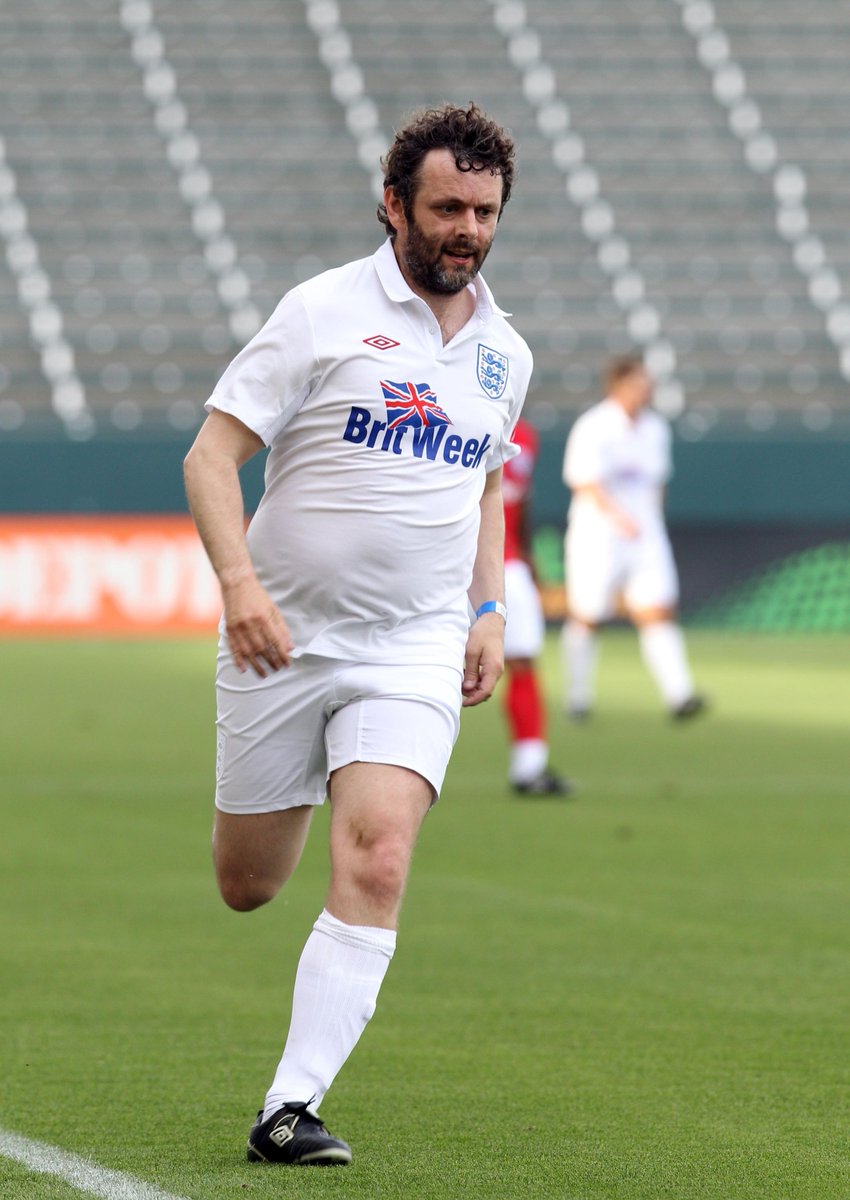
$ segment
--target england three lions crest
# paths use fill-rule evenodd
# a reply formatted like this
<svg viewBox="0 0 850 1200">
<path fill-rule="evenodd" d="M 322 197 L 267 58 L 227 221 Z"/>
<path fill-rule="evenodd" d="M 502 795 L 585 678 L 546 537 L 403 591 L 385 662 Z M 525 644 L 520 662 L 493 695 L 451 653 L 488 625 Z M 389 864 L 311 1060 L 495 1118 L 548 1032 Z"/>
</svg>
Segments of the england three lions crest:
<svg viewBox="0 0 850 1200">
<path fill-rule="evenodd" d="M 509 369 L 509 360 L 507 356 L 480 343 L 478 347 L 477 370 L 477 377 L 486 394 L 493 399 L 499 399 L 503 394 L 507 384 Z"/>
</svg>

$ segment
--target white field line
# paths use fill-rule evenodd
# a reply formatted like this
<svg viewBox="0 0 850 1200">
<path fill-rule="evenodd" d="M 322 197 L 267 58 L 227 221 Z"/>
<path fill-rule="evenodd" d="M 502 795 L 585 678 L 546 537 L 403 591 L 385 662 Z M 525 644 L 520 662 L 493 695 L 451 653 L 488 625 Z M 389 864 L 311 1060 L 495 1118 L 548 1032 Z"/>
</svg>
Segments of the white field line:
<svg viewBox="0 0 850 1200">
<path fill-rule="evenodd" d="M 185 1200 L 125 1173 L 101 1167 L 85 1159 L 51 1145 L 26 1138 L 18 1134 L 0 1128 L 0 1156 L 17 1161 L 35 1172 L 56 1176 L 79 1190 L 106 1200 Z"/>
</svg>

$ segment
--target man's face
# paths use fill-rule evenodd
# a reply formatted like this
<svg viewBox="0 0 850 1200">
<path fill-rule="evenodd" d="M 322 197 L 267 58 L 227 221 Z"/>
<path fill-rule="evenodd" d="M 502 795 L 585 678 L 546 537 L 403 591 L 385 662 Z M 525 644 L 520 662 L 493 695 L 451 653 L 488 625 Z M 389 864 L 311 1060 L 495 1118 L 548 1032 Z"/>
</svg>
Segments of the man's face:
<svg viewBox="0 0 850 1200">
<path fill-rule="evenodd" d="M 411 211 L 408 216 L 391 188 L 384 197 L 388 213 L 396 232 L 396 252 L 401 270 L 414 290 L 431 294 L 452 295 L 464 289 L 480 270 L 492 243 L 501 206 L 502 178 L 486 169 L 461 171 L 448 150 L 432 150 L 423 159 Z"/>
<path fill-rule="evenodd" d="M 645 368 L 640 368 L 622 379 L 618 393 L 618 397 L 626 410 L 631 416 L 635 416 L 650 403 L 653 391 L 653 383 L 651 377 Z"/>
</svg>

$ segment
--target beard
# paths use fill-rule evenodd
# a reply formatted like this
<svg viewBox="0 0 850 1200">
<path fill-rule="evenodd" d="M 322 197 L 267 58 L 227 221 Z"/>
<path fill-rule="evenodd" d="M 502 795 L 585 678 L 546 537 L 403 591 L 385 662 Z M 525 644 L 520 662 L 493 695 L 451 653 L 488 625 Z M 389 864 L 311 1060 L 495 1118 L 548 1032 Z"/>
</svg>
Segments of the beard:
<svg viewBox="0 0 850 1200">
<path fill-rule="evenodd" d="M 409 218 L 407 226 L 407 242 L 403 254 L 404 264 L 411 278 L 418 287 L 431 294 L 452 295 L 463 290 L 477 276 L 490 248 L 490 244 L 482 248 L 479 243 L 461 239 L 446 244 L 437 238 L 429 238 L 413 220 Z M 444 253 L 471 255 L 466 265 L 445 266 L 440 259 Z"/>
</svg>

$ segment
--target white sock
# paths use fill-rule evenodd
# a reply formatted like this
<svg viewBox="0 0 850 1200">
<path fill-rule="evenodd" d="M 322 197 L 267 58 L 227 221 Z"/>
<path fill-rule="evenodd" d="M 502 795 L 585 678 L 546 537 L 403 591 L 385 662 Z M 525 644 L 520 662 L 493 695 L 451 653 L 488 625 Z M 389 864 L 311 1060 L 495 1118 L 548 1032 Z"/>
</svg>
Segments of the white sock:
<svg viewBox="0 0 850 1200">
<path fill-rule="evenodd" d="M 375 1010 L 378 993 L 395 949 L 396 932 L 382 928 L 346 925 L 324 910 L 317 920 L 303 950 L 296 974 L 290 1027 L 284 1051 L 265 1101 L 265 1118 L 269 1117 L 286 1102 L 307 1103 L 315 1110 L 356 1044 Z"/>
<path fill-rule="evenodd" d="M 671 621 L 660 621 L 639 628 L 639 640 L 643 658 L 667 706 L 675 709 L 693 695 L 693 684 L 687 660 L 684 638 L 680 627 Z"/>
<path fill-rule="evenodd" d="M 513 743 L 511 747 L 509 776 L 512 783 L 527 783 L 539 776 L 546 768 L 548 760 L 548 747 L 545 741 L 538 739 L 522 739 Z"/>
<path fill-rule="evenodd" d="M 582 623 L 569 620 L 562 629 L 562 648 L 567 680 L 567 709 L 580 711 L 591 709 L 593 701 L 598 641 L 595 631 Z"/>
</svg>

